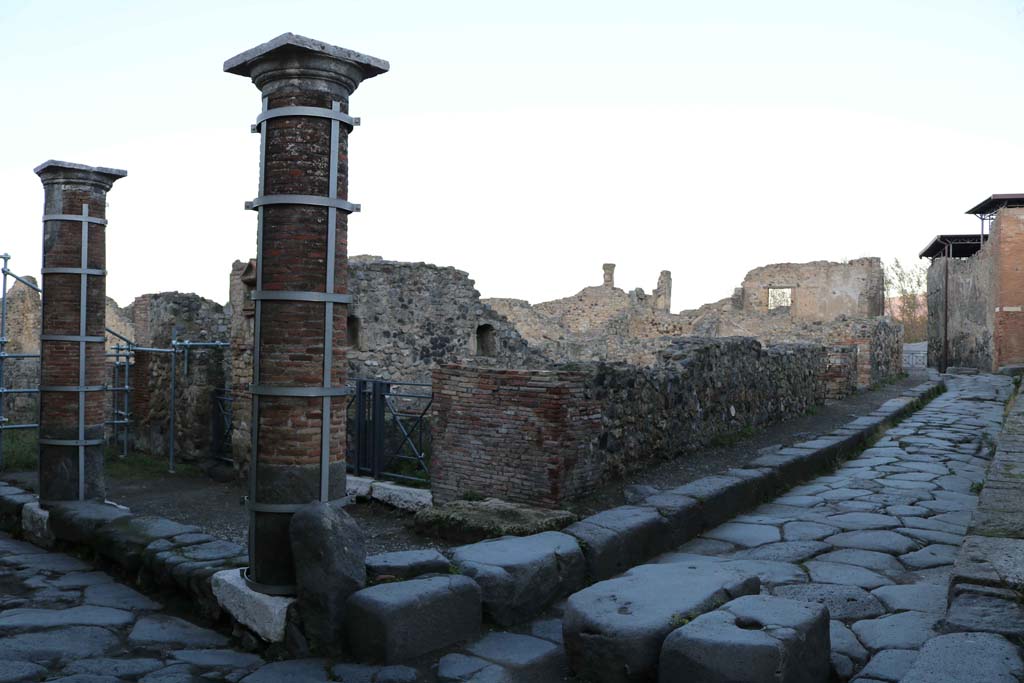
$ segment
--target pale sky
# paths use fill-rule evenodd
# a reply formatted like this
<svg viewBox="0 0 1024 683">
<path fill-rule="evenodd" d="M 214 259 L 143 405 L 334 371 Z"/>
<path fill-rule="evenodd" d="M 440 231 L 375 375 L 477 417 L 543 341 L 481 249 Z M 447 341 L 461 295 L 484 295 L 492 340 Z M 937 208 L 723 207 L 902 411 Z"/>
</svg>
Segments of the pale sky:
<svg viewBox="0 0 1024 683">
<path fill-rule="evenodd" d="M 222 73 L 223 60 L 288 30 L 389 60 L 391 72 L 360 85 L 349 109 L 364 122 L 350 137 L 350 198 L 364 208 L 349 221 L 349 253 L 454 266 L 469 272 L 484 297 L 513 297 L 539 302 L 601 283 L 601 262 L 616 262 L 618 286 L 652 290 L 662 269 L 673 271 L 673 311 L 727 297 L 750 268 L 773 262 L 847 259 L 870 255 L 911 261 L 937 232 L 977 232 L 979 222 L 963 212 L 992 193 L 1024 192 L 1024 2 L 1017 0 L 906 1 L 541 1 L 419 0 L 87 2 L 0 0 L 1 248 L 18 274 L 38 274 L 41 245 L 42 186 L 31 169 L 48 158 L 129 170 L 109 194 L 108 293 L 124 306 L 142 292 L 188 290 L 225 303 L 231 261 L 255 255 L 255 214 L 242 208 L 257 192 L 258 137 L 248 131 L 261 106 L 258 92 L 248 79 Z"/>
</svg>

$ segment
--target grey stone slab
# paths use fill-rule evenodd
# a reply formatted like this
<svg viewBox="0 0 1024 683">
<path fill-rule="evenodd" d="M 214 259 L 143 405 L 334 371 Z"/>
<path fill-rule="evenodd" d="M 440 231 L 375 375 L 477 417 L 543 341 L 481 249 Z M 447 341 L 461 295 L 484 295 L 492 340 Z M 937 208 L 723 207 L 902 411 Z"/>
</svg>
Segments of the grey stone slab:
<svg viewBox="0 0 1024 683">
<path fill-rule="evenodd" d="M 82 572 L 92 569 L 90 565 L 76 558 L 60 553 L 46 552 L 38 548 L 38 554 L 29 554 L 0 557 L 0 563 L 23 568 L 55 573 Z"/>
<path fill-rule="evenodd" d="M 51 579 L 49 582 L 53 587 L 62 589 L 81 588 L 113 582 L 113 578 L 103 572 L 73 572 Z"/>
<path fill-rule="evenodd" d="M 891 580 L 871 570 L 859 566 L 814 560 L 805 563 L 812 582 L 817 583 L 837 584 L 860 587 L 867 589 L 872 589 L 880 586 L 893 584 Z"/>
<path fill-rule="evenodd" d="M 907 611 L 874 619 L 857 621 L 853 624 L 852 629 L 862 643 L 872 651 L 891 649 L 917 649 L 929 639 L 937 635 L 936 627 L 941 617 L 940 615 L 914 611 Z"/>
<path fill-rule="evenodd" d="M 563 642 L 562 620 L 559 618 L 548 618 L 546 619 L 539 619 L 531 623 L 529 631 L 531 635 L 559 644 Z"/>
<path fill-rule="evenodd" d="M 656 508 L 664 520 L 664 544 L 658 547 L 668 548 L 681 544 L 697 536 L 703 527 L 704 519 L 702 512 L 702 504 L 696 500 L 687 496 L 669 492 L 650 496 L 644 502 L 644 506 Z"/>
<path fill-rule="evenodd" d="M 242 679 L 240 683 L 280 683 L 284 681 L 303 681 L 303 683 L 325 683 L 329 681 L 326 660 L 320 659 L 298 659 L 270 663 L 263 666 Z"/>
<path fill-rule="evenodd" d="M 830 640 L 832 651 L 843 655 L 860 665 L 864 663 L 868 656 L 867 651 L 848 627 L 840 621 L 833 619 L 830 622 Z"/>
<path fill-rule="evenodd" d="M 696 480 L 670 490 L 673 493 L 695 499 L 701 504 L 700 513 L 704 528 L 712 528 L 728 520 L 741 511 L 752 507 L 759 502 L 759 483 L 755 480 L 732 476 L 714 475 Z M 758 462 L 754 461 L 750 466 L 759 467 Z"/>
<path fill-rule="evenodd" d="M 511 673 L 498 665 L 476 657 L 472 657 L 457 653 L 452 653 L 441 658 L 438 664 L 438 683 L 514 683 Z"/>
<path fill-rule="evenodd" d="M 620 577 L 595 584 L 569 597 L 564 616 L 565 646 L 571 668 L 579 677 L 599 683 L 615 683 L 645 679 L 655 676 L 662 643 L 668 633 L 684 619 L 692 618 L 740 595 L 758 593 L 760 586 L 756 577 L 714 567 L 690 568 L 683 564 L 640 565 Z"/>
<path fill-rule="evenodd" d="M 115 659 L 111 658 L 91 658 L 72 661 L 64 670 L 64 674 L 91 674 L 98 675 L 102 674 L 126 678 L 133 678 L 147 674 L 164 666 L 164 662 L 160 659 L 148 658 Z"/>
<path fill-rule="evenodd" d="M 840 501 L 833 504 L 837 512 L 864 512 L 871 513 L 876 512 L 882 508 L 884 504 L 859 499 L 861 500 L 852 500 Z"/>
<path fill-rule="evenodd" d="M 47 672 L 46 668 L 32 662 L 12 660 L 0 661 L 0 683 L 20 683 L 41 680 Z"/>
<path fill-rule="evenodd" d="M 867 512 L 851 512 L 845 514 L 833 515 L 826 518 L 827 523 L 845 530 L 887 529 L 900 526 L 900 519 L 891 516 Z"/>
<path fill-rule="evenodd" d="M 163 608 L 159 603 L 128 587 L 117 583 L 104 583 L 86 587 L 84 593 L 84 603 L 91 605 L 96 605 L 115 608 L 123 610 L 158 610 Z"/>
<path fill-rule="evenodd" d="M 928 482 L 898 480 L 890 477 L 885 479 L 881 482 L 887 490 L 895 489 L 899 490 L 922 491 L 933 491 L 939 487 L 935 484 Z"/>
<path fill-rule="evenodd" d="M 786 523 L 783 527 L 783 535 L 786 541 L 816 541 L 831 535 L 837 532 L 836 527 L 814 522 L 798 521 Z"/>
<path fill-rule="evenodd" d="M 784 598 L 820 603 L 828 609 L 832 618 L 840 620 L 867 619 L 879 616 L 887 612 L 882 603 L 864 589 L 858 587 L 835 584 L 820 584 L 813 583 L 778 586 L 771 590 L 773 594 Z"/>
<path fill-rule="evenodd" d="M 764 587 L 768 587 L 790 583 L 803 583 L 808 580 L 806 572 L 800 567 L 795 564 L 777 561 L 710 557 L 681 553 L 668 553 L 655 559 L 655 564 L 683 564 L 690 568 L 695 569 L 701 567 L 718 567 L 746 574 L 751 574 L 758 577 Z"/>
<path fill-rule="evenodd" d="M 543 681 L 547 680 L 556 681 L 562 678 L 565 666 L 562 648 L 548 641 L 530 636 L 512 633 L 494 632 L 465 647 L 466 651 L 472 655 L 506 668 L 525 680 Z"/>
<path fill-rule="evenodd" d="M 373 586 L 354 593 L 347 602 L 346 629 L 351 650 L 360 660 L 393 663 L 405 661 L 474 637 L 479 633 L 482 615 L 481 590 L 477 583 L 465 576 L 439 576 Z"/>
<path fill-rule="evenodd" d="M 901 533 L 924 543 L 931 543 L 959 546 L 963 539 L 963 534 L 953 534 L 941 531 L 911 527 L 904 527 L 896 530 Z"/>
<path fill-rule="evenodd" d="M 668 530 L 667 523 L 656 508 L 646 507 L 620 506 L 588 517 L 567 527 L 564 532 L 578 539 L 583 549 L 588 574 L 591 580 L 599 580 L 617 575 L 630 567 L 640 563 L 667 549 L 664 545 Z"/>
<path fill-rule="evenodd" d="M 198 683 L 203 680 L 197 676 L 194 668 L 190 665 L 183 663 L 179 663 L 170 665 L 152 672 L 140 679 L 139 683 Z"/>
<path fill-rule="evenodd" d="M 462 573 L 476 581 L 481 587 L 485 613 L 498 624 L 509 625 L 523 622 L 535 616 L 554 601 L 580 589 L 584 585 L 586 574 L 584 555 L 575 537 L 558 532 L 545 532 L 524 537 L 504 537 L 457 548 L 452 551 L 452 560 Z"/>
<path fill-rule="evenodd" d="M 767 560 L 794 563 L 803 562 L 832 548 L 832 546 L 819 541 L 784 541 L 784 542 L 768 544 L 748 549 L 736 553 L 732 556 L 739 559 Z"/>
<path fill-rule="evenodd" d="M 435 549 L 423 549 L 391 552 L 371 555 L 366 558 L 366 570 L 368 579 L 372 581 L 380 577 L 392 577 L 396 579 L 403 580 L 431 573 L 444 573 L 448 571 L 450 564 L 446 557 Z"/>
<path fill-rule="evenodd" d="M 890 475 L 885 479 L 913 481 L 931 481 L 937 478 L 940 475 L 930 472 L 898 472 Z"/>
<path fill-rule="evenodd" d="M 937 499 L 931 500 L 919 501 L 919 505 L 940 513 L 944 512 L 967 511 L 973 511 L 977 505 L 976 499 L 974 502 L 952 499 Z"/>
<path fill-rule="evenodd" d="M 0 533 L 0 555 L 9 556 L 23 554 L 38 554 L 43 551 L 37 546 L 23 541 L 15 540 L 6 534 Z"/>
<path fill-rule="evenodd" d="M 820 555 L 815 559 L 825 562 L 853 565 L 880 572 L 900 572 L 904 569 L 901 563 L 891 555 L 874 551 L 869 551 L 853 549 L 842 549 Z"/>
<path fill-rule="evenodd" d="M 706 538 L 697 538 L 679 547 L 680 552 L 713 556 L 720 556 L 729 554 L 736 551 L 738 547 L 733 544 Z"/>
<path fill-rule="evenodd" d="M 117 519 L 131 515 L 128 511 L 105 503 L 90 501 L 72 501 L 47 504 L 50 528 L 57 539 L 80 544 L 93 544 L 96 533 L 101 527 Z"/>
<path fill-rule="evenodd" d="M 946 614 L 946 625 L 951 630 L 973 631 L 995 633 L 1017 638 L 1024 637 L 1024 609 L 1017 594 L 1009 590 L 1007 595 L 999 594 L 1003 592 L 965 586 L 957 586 Z"/>
<path fill-rule="evenodd" d="M 946 476 L 933 480 L 937 485 L 944 490 L 966 494 L 970 493 L 975 482 L 967 478 L 959 476 Z"/>
<path fill-rule="evenodd" d="M 141 564 L 143 551 L 147 545 L 156 540 L 199 531 L 198 527 L 181 524 L 161 517 L 142 515 L 126 515 L 108 522 L 95 531 L 94 547 L 99 554 L 114 561 L 130 572 L 137 571 Z"/>
<path fill-rule="evenodd" d="M 972 518 L 972 511 L 968 510 L 958 511 L 942 512 L 932 517 L 933 520 L 955 525 L 966 527 L 970 525 Z"/>
<path fill-rule="evenodd" d="M 227 649 L 182 649 L 173 651 L 169 654 L 175 659 L 190 664 L 202 667 L 236 669 L 253 669 L 266 663 L 261 657 L 255 654 Z"/>
<path fill-rule="evenodd" d="M 730 522 L 721 525 L 704 533 L 704 537 L 727 542 L 746 548 L 782 541 L 778 527 L 759 524 L 749 524 Z"/>
<path fill-rule="evenodd" d="M 228 639 L 222 635 L 209 629 L 203 628 L 177 617 L 154 614 L 139 618 L 129 635 L 128 641 L 136 645 L 152 645 L 157 644 L 169 646 L 174 644 L 192 648 L 208 647 L 212 648 L 223 647 L 228 644 Z"/>
<path fill-rule="evenodd" d="M 861 678 L 865 677 L 873 679 L 896 682 L 900 681 L 910 668 L 918 656 L 918 652 L 914 650 L 898 650 L 894 649 L 881 651 L 875 654 L 864 668 L 857 674 Z"/>
<path fill-rule="evenodd" d="M 120 641 L 116 635 L 105 628 L 92 626 L 70 626 L 38 632 L 24 633 L 6 636 L 0 640 L 0 659 L 40 661 L 53 660 L 75 660 L 103 655 L 121 646 Z"/>
<path fill-rule="evenodd" d="M 1024 668 L 1018 648 L 1001 636 L 982 633 L 957 633 L 935 637 L 926 643 L 909 671 L 902 679 L 902 683 L 937 683 L 941 681 L 984 681 L 988 683 L 1016 683 L 1024 673 Z"/>
<path fill-rule="evenodd" d="M 923 569 L 945 565 L 951 565 L 955 561 L 958 550 L 957 546 L 933 544 L 925 547 L 920 550 L 900 556 L 900 561 L 907 567 L 911 569 Z"/>
<path fill-rule="evenodd" d="M 883 586 L 872 591 L 872 595 L 879 599 L 890 611 L 903 611 L 910 610 L 938 614 L 944 614 L 946 610 L 947 596 L 947 590 L 942 586 L 923 583 Z"/>
<path fill-rule="evenodd" d="M 847 488 L 844 487 L 835 489 L 821 494 L 818 497 L 826 501 L 838 501 L 855 499 L 872 494 L 872 490 Z"/>
<path fill-rule="evenodd" d="M 828 613 L 821 605 L 795 601 L 764 595 L 741 597 L 727 603 L 717 610 L 702 615 L 670 633 L 662 646 L 659 664 L 659 681 L 687 680 L 704 681 L 777 681 L 781 683 L 807 683 L 827 680 L 830 669 L 829 624 Z"/>
<path fill-rule="evenodd" d="M 907 537 L 892 531 L 884 530 L 872 530 L 868 531 L 855 531 L 840 533 L 825 539 L 825 542 L 841 548 L 849 548 L 897 554 L 904 554 L 916 549 L 921 544 Z"/>
<path fill-rule="evenodd" d="M 11 609 L 0 613 L 0 631 L 23 631 L 36 630 L 61 626 L 122 626 L 132 623 L 133 615 L 129 612 L 108 607 L 90 606 L 78 606 L 65 609 L 41 609 L 29 608 Z"/>
<path fill-rule="evenodd" d="M 967 530 L 965 526 L 953 524 L 939 520 L 935 518 L 911 517 L 903 517 L 904 529 L 911 528 L 940 531 L 960 536 L 964 536 Z"/>
</svg>

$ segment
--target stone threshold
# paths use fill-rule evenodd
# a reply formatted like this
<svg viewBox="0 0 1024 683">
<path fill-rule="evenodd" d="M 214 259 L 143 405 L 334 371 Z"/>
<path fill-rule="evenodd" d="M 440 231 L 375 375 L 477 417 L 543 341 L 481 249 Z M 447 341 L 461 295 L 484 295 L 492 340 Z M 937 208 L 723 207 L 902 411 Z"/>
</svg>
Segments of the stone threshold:
<svg viewBox="0 0 1024 683">
<path fill-rule="evenodd" d="M 547 532 L 524 537 L 505 537 L 451 549 L 449 576 L 439 571 L 440 556 L 428 561 L 415 552 L 387 558 L 388 572 L 400 580 L 371 586 L 353 594 L 348 600 L 363 612 L 363 625 L 371 621 L 382 642 L 399 643 L 393 650 L 369 650 L 366 656 L 389 663 L 413 659 L 469 639 L 483 627 L 482 617 L 501 627 L 523 623 L 542 613 L 554 603 L 592 583 L 620 574 L 823 471 L 831 470 L 860 451 L 883 432 L 945 390 L 941 380 L 922 384 L 830 433 L 760 457 L 745 468 L 700 479 L 650 497 L 636 505 L 621 506 L 588 517 L 560 532 Z M 154 516 L 134 515 L 124 508 L 101 502 L 67 502 L 40 508 L 36 496 L 14 486 L 0 485 L 0 528 L 44 547 L 70 549 L 115 569 L 144 590 L 183 593 L 199 614 L 214 621 L 232 620 L 238 632 L 274 656 L 304 656 L 293 649 L 285 635 L 292 617 L 292 599 L 267 600 L 238 585 L 238 569 L 248 564 L 244 547 L 201 533 L 199 529 Z M 364 495 L 394 505 L 394 490 L 421 501 L 431 492 L 380 482 L 354 479 L 349 495 Z M 452 612 L 452 618 L 424 629 L 423 638 L 408 638 L 410 616 L 419 612 L 425 595 L 436 602 L 435 610 Z M 367 565 L 384 562 L 372 555 Z"/>
</svg>

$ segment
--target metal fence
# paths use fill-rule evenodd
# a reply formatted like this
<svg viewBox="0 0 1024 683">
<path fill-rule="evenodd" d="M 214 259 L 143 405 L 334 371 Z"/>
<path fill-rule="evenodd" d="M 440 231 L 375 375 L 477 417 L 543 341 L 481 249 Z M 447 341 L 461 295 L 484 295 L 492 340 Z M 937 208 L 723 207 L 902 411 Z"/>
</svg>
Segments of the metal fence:
<svg viewBox="0 0 1024 683">
<path fill-rule="evenodd" d="M 356 379 L 353 395 L 347 406 L 347 459 L 349 472 L 357 474 L 417 483 L 429 483 L 429 461 L 431 444 L 429 424 L 429 412 L 433 399 L 431 384 L 380 380 Z"/>
</svg>

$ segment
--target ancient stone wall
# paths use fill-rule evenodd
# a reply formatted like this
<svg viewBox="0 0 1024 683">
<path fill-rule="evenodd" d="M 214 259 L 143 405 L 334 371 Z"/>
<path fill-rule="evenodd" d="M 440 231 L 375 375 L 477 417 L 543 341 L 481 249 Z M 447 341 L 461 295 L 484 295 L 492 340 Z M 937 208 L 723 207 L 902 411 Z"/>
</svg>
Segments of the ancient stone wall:
<svg viewBox="0 0 1024 683">
<path fill-rule="evenodd" d="M 858 383 L 858 347 L 854 345 L 835 345 L 828 348 L 825 375 L 825 397 L 834 400 L 843 398 L 851 394 L 856 390 Z"/>
<path fill-rule="evenodd" d="M 971 367 L 990 372 L 993 365 L 994 294 L 993 287 L 995 273 L 992 244 L 988 243 L 969 259 L 935 258 L 928 268 L 928 366 L 944 369 L 946 359 L 949 366 Z M 948 329 L 948 351 L 946 345 L 946 333 Z M 948 312 L 948 324 L 944 319 Z"/>
<path fill-rule="evenodd" d="M 388 261 L 375 256 L 354 256 L 349 259 L 348 286 L 354 302 L 348 307 L 347 334 L 348 358 L 349 378 L 386 379 L 397 381 L 430 383 L 432 370 L 442 364 L 478 356 L 503 368 L 527 365 L 539 358 L 509 321 L 482 301 L 467 273 L 451 267 L 441 267 L 429 264 Z M 250 295 L 254 285 L 254 262 L 236 261 L 232 269 L 230 294 L 232 388 L 234 397 L 232 441 L 234 457 L 243 470 L 251 445 L 251 405 L 247 387 L 251 380 L 252 306 Z"/>
<path fill-rule="evenodd" d="M 434 372 L 434 450 L 431 471 L 434 502 L 444 502 L 474 493 L 484 493 L 514 501 L 551 506 L 584 494 L 603 479 L 646 465 L 657 459 L 677 457 L 711 442 L 715 438 L 802 414 L 826 397 L 827 350 L 820 344 L 787 344 L 764 348 L 756 340 L 739 338 L 673 340 L 651 367 L 599 362 L 560 365 L 551 370 L 500 370 L 467 366 L 445 366 Z"/>
<path fill-rule="evenodd" d="M 223 349 L 205 348 L 189 351 L 187 369 L 183 351 L 178 353 L 176 388 L 176 456 L 184 460 L 195 460 L 219 450 L 221 433 L 218 410 L 214 393 L 226 385 L 228 374 Z M 133 318 L 136 345 L 153 348 L 170 348 L 176 331 L 178 341 L 226 341 L 228 334 L 228 320 L 221 305 L 193 294 L 168 292 L 140 296 L 126 309 Z M 169 354 L 137 351 L 132 376 L 133 393 L 132 402 L 133 421 L 131 436 L 135 448 L 152 454 L 166 455 L 168 451 L 171 377 L 171 359 Z"/>
<path fill-rule="evenodd" d="M 773 264 L 751 270 L 742 283 L 744 311 L 766 313 L 769 309 L 769 294 L 772 289 L 791 289 L 791 301 L 789 313 L 795 319 L 831 321 L 841 315 L 853 317 L 870 317 L 884 315 L 884 276 L 880 258 L 869 257 L 841 263 L 822 261 L 798 264 L 790 263 Z"/>
</svg>

